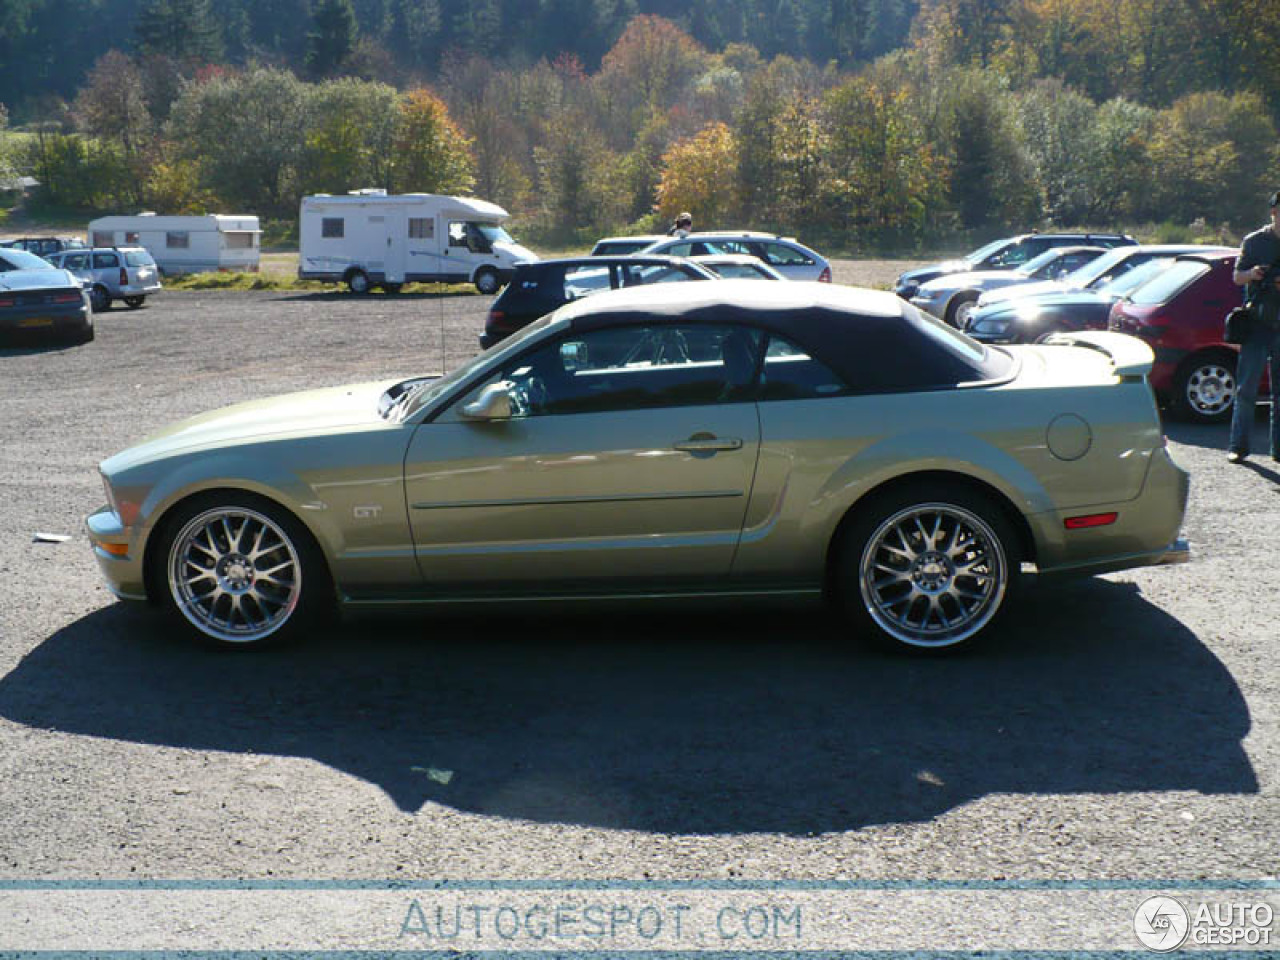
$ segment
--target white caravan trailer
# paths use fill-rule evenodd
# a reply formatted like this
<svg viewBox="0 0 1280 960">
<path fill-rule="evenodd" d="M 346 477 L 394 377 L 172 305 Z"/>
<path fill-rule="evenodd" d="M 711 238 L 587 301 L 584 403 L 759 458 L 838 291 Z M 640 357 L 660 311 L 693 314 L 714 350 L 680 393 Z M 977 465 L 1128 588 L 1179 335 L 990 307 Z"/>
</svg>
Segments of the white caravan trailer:
<svg viewBox="0 0 1280 960">
<path fill-rule="evenodd" d="M 469 198 L 416 193 L 388 196 L 384 190 L 359 190 L 346 195 L 316 195 L 304 197 L 301 204 L 299 278 L 346 283 L 352 292 L 363 293 L 376 285 L 394 293 L 406 282 L 473 282 L 481 293 L 493 294 L 510 278 L 518 261 L 538 259 L 536 255 L 513 240 L 500 225 L 509 217 L 504 209 L 490 202 Z"/>
<path fill-rule="evenodd" d="M 207 271 L 257 272 L 259 268 L 260 238 L 259 217 L 244 215 L 157 216 L 153 212 L 135 215 L 107 216 L 91 221 L 88 227 L 88 239 L 91 246 L 99 247 L 139 245 L 147 249 L 163 273 L 169 275 Z"/>
</svg>

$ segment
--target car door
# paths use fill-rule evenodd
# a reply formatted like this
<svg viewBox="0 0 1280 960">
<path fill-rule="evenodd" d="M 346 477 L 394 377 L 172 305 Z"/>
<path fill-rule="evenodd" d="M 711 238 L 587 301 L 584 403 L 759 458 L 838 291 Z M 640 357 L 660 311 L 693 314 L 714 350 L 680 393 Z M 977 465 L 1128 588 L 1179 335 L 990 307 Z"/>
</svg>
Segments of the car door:
<svg viewBox="0 0 1280 960">
<path fill-rule="evenodd" d="M 672 585 L 725 576 L 732 564 L 753 479 L 759 445 L 759 420 L 750 389 L 760 337 L 729 326 L 642 324 L 561 335 L 504 364 L 485 383 L 507 383 L 514 414 L 505 420 L 468 420 L 461 410 L 485 385 L 477 385 L 434 420 L 417 428 L 406 457 L 405 482 L 418 565 L 429 589 L 450 592 L 461 586 L 505 594 L 536 590 L 595 591 Z"/>
</svg>

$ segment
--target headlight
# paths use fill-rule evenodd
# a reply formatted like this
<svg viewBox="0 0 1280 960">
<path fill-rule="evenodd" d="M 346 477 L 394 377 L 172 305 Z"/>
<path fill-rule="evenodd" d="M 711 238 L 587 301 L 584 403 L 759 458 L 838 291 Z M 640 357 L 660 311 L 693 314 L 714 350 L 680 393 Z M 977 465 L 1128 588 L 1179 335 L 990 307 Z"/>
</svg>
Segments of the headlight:
<svg viewBox="0 0 1280 960">
<path fill-rule="evenodd" d="M 928 301 L 936 299 L 941 295 L 941 291 L 934 289 L 930 289 L 926 287 L 918 288 L 915 294 L 915 298 Z"/>
<path fill-rule="evenodd" d="M 1010 328 L 1012 320 L 1005 318 L 976 318 L 970 317 L 969 330 L 973 332 L 988 335 L 1003 335 Z"/>
<path fill-rule="evenodd" d="M 105 474 L 100 473 L 108 506 L 119 517 L 119 510 L 117 502 L 109 481 Z"/>
</svg>

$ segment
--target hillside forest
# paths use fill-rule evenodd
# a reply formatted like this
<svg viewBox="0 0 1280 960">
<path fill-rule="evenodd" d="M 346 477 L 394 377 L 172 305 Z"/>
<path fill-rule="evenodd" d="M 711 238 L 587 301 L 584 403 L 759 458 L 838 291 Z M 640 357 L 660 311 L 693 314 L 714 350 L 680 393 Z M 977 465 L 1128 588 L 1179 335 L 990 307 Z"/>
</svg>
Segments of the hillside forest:
<svg viewBox="0 0 1280 960">
<path fill-rule="evenodd" d="M 0 182 L 25 174 L 40 182 L 28 206 L 55 212 L 225 212 L 292 221 L 302 195 L 365 188 L 481 195 L 510 209 L 526 239 L 572 245 L 612 232 L 651 231 L 688 209 L 699 226 L 774 229 L 845 251 L 913 250 L 946 239 L 980 240 L 1012 228 L 1161 226 L 1162 237 L 1229 237 L 1263 219 L 1266 195 L 1277 186 L 1277 111 L 1280 107 L 1280 0 L 688 0 L 261 0 L 78 0 L 70 17 L 65 0 L 5 0 L 0 6 L 0 157 Z"/>
</svg>

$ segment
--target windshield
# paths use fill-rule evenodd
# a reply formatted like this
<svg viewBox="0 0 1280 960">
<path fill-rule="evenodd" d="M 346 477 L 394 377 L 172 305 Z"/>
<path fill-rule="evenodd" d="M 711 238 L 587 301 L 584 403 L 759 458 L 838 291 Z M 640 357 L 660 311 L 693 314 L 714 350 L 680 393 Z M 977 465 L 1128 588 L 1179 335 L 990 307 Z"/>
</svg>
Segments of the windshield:
<svg viewBox="0 0 1280 960">
<path fill-rule="evenodd" d="M 125 260 L 127 265 L 132 266 L 152 266 L 155 262 L 149 253 L 145 251 L 131 251 L 125 253 Z"/>
<path fill-rule="evenodd" d="M 1112 249 L 1081 266 L 1063 278 L 1064 282 L 1076 289 L 1091 287 L 1098 280 L 1105 277 L 1117 265 L 1133 257 L 1133 247 L 1121 247 Z"/>
<path fill-rule="evenodd" d="M 972 264 L 976 264 L 980 263 L 997 252 L 1012 244 L 1016 241 L 1001 239 L 992 242 L 968 254 L 963 258 Z"/>
<path fill-rule="evenodd" d="M 481 234 L 491 246 L 496 243 L 500 242 L 507 243 L 514 243 L 513 238 L 500 226 L 496 224 L 491 224 L 479 223 L 475 225 Z"/>
<path fill-rule="evenodd" d="M 407 382 L 411 385 L 398 395 L 392 397 L 390 405 L 380 411 L 386 418 L 404 420 L 434 401 L 457 384 L 465 382 L 499 353 L 505 351 L 512 345 L 523 341 L 528 335 L 545 328 L 556 314 L 552 313 L 537 320 L 469 360 L 459 367 L 437 378 L 421 378 Z"/>
<path fill-rule="evenodd" d="M 1165 303 L 1190 284 L 1210 271 L 1210 265 L 1201 260 L 1180 260 L 1174 262 L 1168 269 L 1151 278 L 1148 282 L 1135 289 L 1129 297 L 1130 302 L 1140 305 L 1152 305 Z"/>
<path fill-rule="evenodd" d="M 23 250 L 6 248 L 0 256 L 0 265 L 7 264 L 6 269 L 48 270 L 53 269 L 53 265 L 41 257 Z"/>
<path fill-rule="evenodd" d="M 1014 272 L 1028 276 L 1034 276 L 1037 272 L 1058 260 L 1065 254 L 1065 249 L 1061 248 L 1048 250 L 1029 260 Z"/>
<path fill-rule="evenodd" d="M 1175 261 L 1172 257 L 1151 259 L 1111 279 L 1097 288 L 1098 292 L 1116 298 L 1126 295 L 1172 265 Z"/>
</svg>

